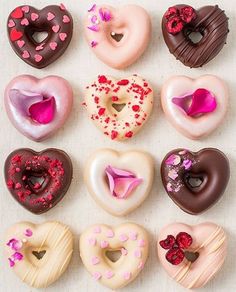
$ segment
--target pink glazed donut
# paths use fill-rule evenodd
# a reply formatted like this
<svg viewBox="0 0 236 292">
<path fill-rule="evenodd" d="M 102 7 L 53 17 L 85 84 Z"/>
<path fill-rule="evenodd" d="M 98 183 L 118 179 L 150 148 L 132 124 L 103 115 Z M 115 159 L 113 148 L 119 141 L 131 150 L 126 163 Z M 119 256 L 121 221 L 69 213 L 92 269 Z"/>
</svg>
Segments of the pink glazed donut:
<svg viewBox="0 0 236 292">
<path fill-rule="evenodd" d="M 118 69 L 123 69 L 134 63 L 144 52 L 149 42 L 151 34 L 151 22 L 149 14 L 142 7 L 135 5 L 126 5 L 120 8 L 116 8 L 106 5 L 99 6 L 95 4 L 89 9 L 85 22 L 85 36 L 89 45 L 92 49 L 98 58 L 109 66 Z"/>
</svg>

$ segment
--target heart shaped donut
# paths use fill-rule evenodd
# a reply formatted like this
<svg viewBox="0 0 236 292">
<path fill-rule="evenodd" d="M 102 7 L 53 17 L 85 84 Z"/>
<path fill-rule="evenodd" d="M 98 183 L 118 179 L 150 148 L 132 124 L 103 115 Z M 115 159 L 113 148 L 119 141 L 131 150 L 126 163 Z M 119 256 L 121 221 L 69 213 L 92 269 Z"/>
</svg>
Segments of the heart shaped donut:
<svg viewBox="0 0 236 292">
<path fill-rule="evenodd" d="M 22 75 L 14 78 L 7 86 L 5 92 L 5 107 L 10 120 L 17 130 L 30 139 L 36 141 L 41 141 L 52 135 L 63 126 L 71 111 L 73 102 L 73 93 L 70 84 L 63 78 L 56 76 L 49 76 L 42 79 L 38 79 L 30 75 Z"/>
<path fill-rule="evenodd" d="M 83 263 L 88 271 L 93 277 L 94 279 L 110 289 L 119 289 L 127 285 L 135 279 L 144 267 L 148 255 L 149 247 L 149 242 L 147 233 L 141 226 L 131 223 L 126 223 L 113 228 L 109 226 L 100 224 L 92 226 L 82 233 L 80 239 L 80 255 Z M 116 253 L 119 253 L 120 258 L 119 259 Z"/>
<path fill-rule="evenodd" d="M 61 56 L 67 48 L 71 40 L 73 31 L 73 22 L 72 17 L 63 4 L 59 5 L 51 5 L 46 7 L 41 10 L 35 9 L 34 7 L 26 5 L 15 8 L 10 14 L 8 18 L 8 24 L 7 24 L 9 40 L 13 49 L 22 60 L 28 64 L 39 69 L 47 66 L 53 62 Z M 47 33 L 47 37 L 43 41 L 38 41 L 34 35 L 38 33 Z"/>
<path fill-rule="evenodd" d="M 7 187 L 13 198 L 25 208 L 35 214 L 45 213 L 56 205 L 65 195 L 71 183 L 73 170 L 71 161 L 68 155 L 64 151 L 52 148 L 39 152 L 24 148 L 13 151 L 8 157 L 5 162 L 5 179 Z"/>
<path fill-rule="evenodd" d="M 184 211 L 191 214 L 198 214 L 209 208 L 219 200 L 223 194 L 227 186 L 230 176 L 230 168 L 228 159 L 222 152 L 217 149 L 211 148 L 206 148 L 194 153 L 185 149 L 176 149 L 168 153 L 163 160 L 161 167 L 161 175 L 163 184 L 167 193 L 174 202 Z"/>
<path fill-rule="evenodd" d="M 191 226 L 180 223 L 171 224 L 163 228 L 160 233 L 157 245 L 158 255 L 160 261 L 162 265 L 171 278 L 184 287 L 190 289 L 200 288 L 206 285 L 215 275 L 221 268 L 225 260 L 227 252 L 227 238 L 223 228 L 213 223 L 207 222 L 195 226 Z"/>
<path fill-rule="evenodd" d="M 201 67 L 214 58 L 221 50 L 226 42 L 227 36 L 229 31 L 228 26 L 228 19 L 223 10 L 218 7 L 218 5 L 212 6 L 205 6 L 197 10 L 190 6 L 181 4 L 169 8 L 164 15 L 162 21 L 162 30 L 165 42 L 169 49 L 170 53 L 171 53 L 186 66 L 193 68 Z"/>
<path fill-rule="evenodd" d="M 109 149 L 101 149 L 93 154 L 89 159 L 86 165 L 84 177 L 89 192 L 98 204 L 108 212 L 116 216 L 122 216 L 129 213 L 141 205 L 148 195 L 152 186 L 154 171 L 154 165 L 152 157 L 147 153 L 139 151 L 129 151 L 122 153 Z"/>
<path fill-rule="evenodd" d="M 88 43 L 98 58 L 109 66 L 118 69 L 123 69 L 134 63 L 145 51 L 149 42 L 151 35 L 151 22 L 150 17 L 146 11 L 142 7 L 135 5 L 126 5 L 120 8 L 115 8 L 107 5 L 97 6 L 95 3 L 88 12 L 85 22 L 85 35 Z"/>
<path fill-rule="evenodd" d="M 84 104 L 87 108 L 90 118 L 98 128 L 102 130 L 104 134 L 114 140 L 123 140 L 132 138 L 142 127 L 148 119 L 151 113 L 153 105 L 153 91 L 148 82 L 144 79 L 136 75 L 133 76 L 126 79 L 118 80 L 112 77 L 101 75 L 99 75 L 96 81 L 94 81 L 91 85 L 87 86 L 85 94 L 85 102 Z"/>
<path fill-rule="evenodd" d="M 28 285 L 35 288 L 45 288 L 58 280 L 60 276 L 64 273 L 68 266 L 73 252 L 73 236 L 68 226 L 65 225 L 59 222 L 53 221 L 55 222 L 47 222 L 43 224 L 36 225 L 29 222 L 21 222 L 14 225 L 9 228 L 6 234 L 6 243 L 5 248 L 10 267 L 21 280 Z"/>
<path fill-rule="evenodd" d="M 213 75 L 204 75 L 195 79 L 184 76 L 172 76 L 163 86 L 161 94 L 161 101 L 163 110 L 171 124 L 180 132 L 185 136 L 191 139 L 199 139 L 208 135 L 221 125 L 227 112 L 229 97 L 228 89 L 224 81 Z"/>
</svg>

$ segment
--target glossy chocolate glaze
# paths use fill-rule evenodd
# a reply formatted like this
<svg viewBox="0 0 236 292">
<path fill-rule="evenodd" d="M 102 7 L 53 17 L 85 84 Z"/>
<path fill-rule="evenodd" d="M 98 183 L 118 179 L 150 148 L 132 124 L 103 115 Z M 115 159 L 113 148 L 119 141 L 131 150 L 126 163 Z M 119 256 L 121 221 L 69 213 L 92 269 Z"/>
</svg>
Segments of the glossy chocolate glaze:
<svg viewBox="0 0 236 292">
<path fill-rule="evenodd" d="M 162 181 L 166 191 L 172 200 L 182 209 L 186 212 L 192 214 L 198 214 L 209 208 L 218 201 L 223 194 L 230 178 L 230 168 L 228 159 L 222 152 L 217 149 L 211 148 L 201 149 L 199 152 L 193 152 L 183 149 L 177 149 L 169 152 L 163 160 L 161 167 L 161 171 Z M 190 179 L 194 178 L 200 180 L 201 184 L 196 186 L 191 183 Z M 176 159 L 170 164 L 174 157 Z"/>
<path fill-rule="evenodd" d="M 35 214 L 39 214 L 44 213 L 55 206 L 65 195 L 71 183 L 73 170 L 71 161 L 68 155 L 64 151 L 56 149 L 47 149 L 41 152 L 36 152 L 30 149 L 25 148 L 13 151 L 8 157 L 5 162 L 5 179 L 8 189 L 14 198 L 26 209 Z"/>
<path fill-rule="evenodd" d="M 215 57 L 221 50 L 226 42 L 227 36 L 229 31 L 228 28 L 228 19 L 223 10 L 222 10 L 216 5 L 214 6 L 205 6 L 195 11 L 197 17 L 189 23 L 185 25 L 183 30 L 178 33 L 174 35 L 168 32 L 166 27 L 167 19 L 163 16 L 162 23 L 162 30 L 165 42 L 168 47 L 170 52 L 179 60 L 185 65 L 189 67 L 194 68 L 200 67 L 207 63 Z M 198 32 L 202 34 L 202 38 L 199 42 L 195 44 L 191 40 L 188 36 L 191 32 Z M 188 5 L 177 5 L 173 7 L 180 9 Z"/>
<path fill-rule="evenodd" d="M 71 15 L 63 6 L 51 5 L 39 10 L 31 6 L 19 6 L 11 12 L 8 18 L 8 24 L 7 24 L 9 40 L 13 49 L 22 60 L 32 66 L 40 69 L 46 67 L 60 57 L 64 52 L 68 46 L 71 40 L 73 31 L 73 20 Z M 33 38 L 34 33 L 39 33 L 44 32 L 48 33 L 47 38 L 39 43 Z"/>
</svg>

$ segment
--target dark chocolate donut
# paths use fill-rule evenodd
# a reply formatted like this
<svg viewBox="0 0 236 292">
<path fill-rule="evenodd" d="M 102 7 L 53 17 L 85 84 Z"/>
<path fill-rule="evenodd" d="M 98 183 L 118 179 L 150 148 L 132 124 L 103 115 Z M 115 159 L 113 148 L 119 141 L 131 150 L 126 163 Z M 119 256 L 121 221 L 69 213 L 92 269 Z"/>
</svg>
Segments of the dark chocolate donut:
<svg viewBox="0 0 236 292">
<path fill-rule="evenodd" d="M 191 6 L 180 4 L 169 8 L 162 18 L 162 30 L 165 42 L 172 54 L 185 65 L 191 68 L 195 68 L 200 67 L 212 60 L 221 50 L 226 42 L 228 31 L 228 19 L 223 10 L 218 7 L 218 5 L 212 6 L 205 6 L 195 11 Z M 199 42 L 195 43 L 191 40 L 189 36 L 193 32 L 198 32 L 203 36 Z"/>
<path fill-rule="evenodd" d="M 72 163 L 68 155 L 64 151 L 56 149 L 47 149 L 41 152 L 36 152 L 30 149 L 17 149 L 9 155 L 5 162 L 5 179 L 8 189 L 14 198 L 26 209 L 35 214 L 40 214 L 46 212 L 57 204 L 65 195 L 71 183 L 73 170 L 72 167 Z"/>
<path fill-rule="evenodd" d="M 161 167 L 161 171 L 162 181 L 166 191 L 172 200 L 184 211 L 191 214 L 198 214 L 209 208 L 218 201 L 223 194 L 230 178 L 230 168 L 228 159 L 222 152 L 217 149 L 211 148 L 201 149 L 199 152 L 190 152 L 189 150 L 181 149 L 177 149 L 169 152 L 163 160 Z"/>
<path fill-rule="evenodd" d="M 58 6 L 56 5 L 47 6 L 41 10 L 38 10 L 31 6 L 25 5 L 15 8 L 9 15 L 7 24 L 9 40 L 12 47 L 18 56 L 24 61 L 30 65 L 39 69 L 48 66 L 62 55 L 68 46 L 71 40 L 73 31 L 73 22 L 72 17 L 63 5 Z M 45 32 L 49 35 L 43 41 L 38 42 L 33 38 L 34 33 L 39 33 L 41 32 Z"/>
</svg>

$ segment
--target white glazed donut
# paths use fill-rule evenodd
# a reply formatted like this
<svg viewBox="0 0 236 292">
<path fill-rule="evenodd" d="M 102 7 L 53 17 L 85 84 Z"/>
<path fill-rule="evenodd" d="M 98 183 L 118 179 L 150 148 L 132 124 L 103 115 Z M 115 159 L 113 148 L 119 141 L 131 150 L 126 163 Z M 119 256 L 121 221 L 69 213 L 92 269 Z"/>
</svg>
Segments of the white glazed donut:
<svg viewBox="0 0 236 292">
<path fill-rule="evenodd" d="M 151 113 L 153 105 L 153 91 L 148 82 L 144 79 L 136 75 L 130 77 L 125 79 L 119 80 L 109 76 L 99 75 L 97 79 L 91 85 L 87 86 L 85 94 L 85 105 L 87 108 L 90 118 L 101 131 L 113 140 L 122 140 L 132 138 L 142 127 L 148 119 Z"/>
<path fill-rule="evenodd" d="M 159 259 L 162 265 L 169 275 L 177 282 L 186 288 L 191 289 L 201 288 L 207 284 L 221 268 L 225 260 L 227 252 L 227 239 L 223 228 L 213 223 L 206 222 L 195 226 L 191 226 L 180 223 L 171 224 L 163 228 L 159 235 L 157 246 Z"/>
<path fill-rule="evenodd" d="M 92 226 L 82 233 L 80 240 L 80 255 L 83 263 L 93 278 L 105 286 L 111 289 L 118 289 L 124 287 L 135 279 L 144 267 L 148 255 L 149 245 L 147 232 L 140 226 L 132 223 L 126 223 L 113 228 L 109 226 L 101 224 Z M 114 262 L 107 256 L 107 253 L 112 251 L 120 251 L 121 255 L 119 259 Z"/>
<path fill-rule="evenodd" d="M 122 153 L 109 149 L 102 149 L 95 152 L 89 159 L 85 168 L 84 178 L 89 192 L 98 204 L 111 214 L 118 216 L 126 215 L 141 205 L 148 195 L 152 186 L 154 171 L 154 165 L 152 157 L 147 153 L 140 151 L 129 151 Z"/>
<path fill-rule="evenodd" d="M 161 94 L 161 99 L 163 110 L 171 124 L 180 132 L 185 136 L 191 139 L 199 139 L 208 135 L 216 129 L 223 121 L 227 112 L 229 95 L 227 86 L 226 86 L 225 82 L 216 76 L 212 75 L 204 75 L 195 79 L 184 76 L 174 76 L 167 80 L 163 86 Z"/>
<path fill-rule="evenodd" d="M 71 258 L 73 250 L 73 236 L 68 226 L 55 221 L 53 222 L 48 222 L 38 225 L 32 223 L 26 222 L 17 223 L 9 228 L 6 234 L 6 252 L 10 266 L 19 278 L 28 285 L 35 288 L 45 288 L 57 280 L 64 272 L 67 268 Z"/>
</svg>

